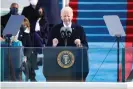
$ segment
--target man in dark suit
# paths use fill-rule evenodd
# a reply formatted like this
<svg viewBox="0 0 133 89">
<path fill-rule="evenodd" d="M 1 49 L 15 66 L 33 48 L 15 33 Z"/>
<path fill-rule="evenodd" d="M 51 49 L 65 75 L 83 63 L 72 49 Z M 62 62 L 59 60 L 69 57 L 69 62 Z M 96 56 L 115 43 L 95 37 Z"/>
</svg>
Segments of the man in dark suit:
<svg viewBox="0 0 133 89">
<path fill-rule="evenodd" d="M 47 46 L 51 46 L 55 47 L 64 46 L 79 47 L 87 47 L 88 49 L 88 44 L 86 38 L 84 30 L 82 26 L 72 23 L 73 13 L 73 12 L 72 8 L 68 7 L 64 7 L 61 11 L 61 15 L 62 23 L 55 25 L 52 30 L 49 36 L 49 37 L 48 41 Z M 85 67 L 83 73 L 84 71 L 83 76 L 83 80 L 84 82 L 86 77 L 87 77 L 89 69 L 88 71 L 88 60 L 84 59 L 84 65 Z M 79 74 L 81 73 L 74 75 L 72 80 L 77 81 L 81 81 L 80 77 L 83 75 Z M 75 78 L 76 75 L 76 80 Z M 78 75 L 80 76 L 77 76 Z"/>
<path fill-rule="evenodd" d="M 61 18 L 63 22 L 53 27 L 53 28 L 50 34 L 47 46 L 55 46 L 53 47 L 60 46 L 65 46 L 64 38 L 62 38 L 61 33 L 61 31 L 60 33 L 62 27 L 71 28 L 72 32 L 71 36 L 67 38 L 67 46 L 74 46 L 81 47 L 83 46 L 88 47 L 87 41 L 86 38 L 83 27 L 82 27 L 79 25 L 72 23 L 73 14 L 73 10 L 69 7 L 66 7 L 62 9 L 61 12 Z"/>
<path fill-rule="evenodd" d="M 1 31 L 1 35 L 3 38 L 3 30 L 5 27 L 11 15 L 18 15 L 18 11 L 19 5 L 16 3 L 12 3 L 10 7 L 10 12 L 7 14 L 1 17 L 1 26 L 2 24 L 1 28 L 2 26 Z"/>
</svg>

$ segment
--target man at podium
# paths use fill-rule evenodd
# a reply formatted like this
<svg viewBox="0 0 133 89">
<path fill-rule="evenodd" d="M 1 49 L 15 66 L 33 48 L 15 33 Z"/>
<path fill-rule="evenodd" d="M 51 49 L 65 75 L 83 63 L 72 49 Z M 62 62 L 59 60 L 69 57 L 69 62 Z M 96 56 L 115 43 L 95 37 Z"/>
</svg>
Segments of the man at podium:
<svg viewBox="0 0 133 89">
<path fill-rule="evenodd" d="M 72 21 L 73 16 L 73 12 L 72 8 L 67 6 L 67 7 L 62 8 L 61 13 L 61 15 L 62 23 L 55 25 L 52 30 L 49 36 L 47 46 L 51 46 L 55 48 L 51 49 L 47 48 L 44 49 L 44 58 L 43 69 L 44 77 L 45 75 L 47 81 L 85 81 L 86 76 L 87 77 L 89 69 L 88 66 L 88 54 L 87 52 L 88 46 L 84 30 L 82 26 L 75 24 Z M 51 54 L 51 56 L 48 56 L 47 53 Z"/>
<path fill-rule="evenodd" d="M 50 36 L 48 40 L 47 46 L 55 46 L 53 47 L 60 46 L 74 46 L 81 47 L 83 46 L 88 47 L 88 46 L 84 30 L 82 26 L 72 23 L 73 13 L 73 11 L 71 7 L 64 7 L 63 9 L 62 7 L 61 14 L 62 23 L 58 24 L 55 26 L 53 28 L 50 34 Z"/>
</svg>

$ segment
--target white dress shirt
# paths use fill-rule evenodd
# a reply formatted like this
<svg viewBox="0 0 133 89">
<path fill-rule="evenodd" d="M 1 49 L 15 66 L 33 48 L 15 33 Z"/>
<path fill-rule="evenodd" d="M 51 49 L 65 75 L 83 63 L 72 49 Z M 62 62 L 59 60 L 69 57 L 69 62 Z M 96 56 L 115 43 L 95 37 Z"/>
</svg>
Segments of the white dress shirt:
<svg viewBox="0 0 133 89">
<path fill-rule="evenodd" d="M 68 26 L 63 23 L 64 27 L 70 27 L 71 29 L 72 22 L 70 22 L 70 24 Z"/>
<path fill-rule="evenodd" d="M 39 22 L 41 18 L 39 18 L 36 23 L 35 29 L 36 33 L 38 31 L 40 31 L 40 26 Z"/>
</svg>

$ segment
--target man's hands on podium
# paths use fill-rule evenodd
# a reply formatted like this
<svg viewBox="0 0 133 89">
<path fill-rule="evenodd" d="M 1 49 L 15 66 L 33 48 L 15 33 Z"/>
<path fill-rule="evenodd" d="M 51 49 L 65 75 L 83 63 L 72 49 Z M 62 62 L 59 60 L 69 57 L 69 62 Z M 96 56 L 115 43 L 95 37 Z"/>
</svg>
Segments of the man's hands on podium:
<svg viewBox="0 0 133 89">
<path fill-rule="evenodd" d="M 53 42 L 53 47 L 56 47 L 57 46 L 59 42 L 57 38 L 55 38 L 51 41 Z"/>
<path fill-rule="evenodd" d="M 77 39 L 73 42 L 75 43 L 77 47 L 82 47 L 81 40 L 79 39 Z"/>
<path fill-rule="evenodd" d="M 77 47 L 82 47 L 81 40 L 79 39 L 75 39 L 74 43 L 75 43 Z M 51 41 L 53 42 L 53 47 L 56 47 L 57 46 L 59 42 L 57 38 L 55 38 Z"/>
</svg>

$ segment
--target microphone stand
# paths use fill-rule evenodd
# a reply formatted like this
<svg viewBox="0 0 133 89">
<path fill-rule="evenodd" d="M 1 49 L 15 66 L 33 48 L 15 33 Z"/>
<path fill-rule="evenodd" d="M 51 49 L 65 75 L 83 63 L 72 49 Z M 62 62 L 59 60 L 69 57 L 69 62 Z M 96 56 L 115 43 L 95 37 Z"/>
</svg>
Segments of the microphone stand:
<svg viewBox="0 0 133 89">
<path fill-rule="evenodd" d="M 4 37 L 6 37 L 6 41 L 8 45 L 8 62 L 9 74 L 8 72 L 9 81 L 12 80 L 16 80 L 15 75 L 13 68 L 12 59 L 11 61 L 10 54 L 10 49 L 9 48 L 11 44 L 9 43 L 11 43 L 11 39 L 10 39 L 12 36 L 12 34 L 8 34 Z"/>
<path fill-rule="evenodd" d="M 67 38 L 69 37 L 67 33 L 67 29 L 66 28 L 65 34 L 65 38 L 64 42 L 65 44 L 65 48 L 67 45 Z"/>
<path fill-rule="evenodd" d="M 120 57 L 119 59 L 120 49 L 119 45 L 120 41 L 120 35 L 116 35 L 117 45 L 117 80 L 119 83 L 119 65 Z"/>
<path fill-rule="evenodd" d="M 9 71 L 8 76 L 9 80 L 11 80 L 11 74 L 10 63 L 11 59 L 10 61 L 10 49 L 9 49 L 11 41 L 10 39 L 12 35 L 13 34 L 7 34 L 5 37 L 6 41 L 8 45 L 8 66 L 9 70 L 7 71 Z"/>
<path fill-rule="evenodd" d="M 8 45 L 9 48 L 11 42 L 10 38 L 12 37 L 12 34 L 7 34 L 5 37 L 6 41 Z"/>
<path fill-rule="evenodd" d="M 66 30 L 65 33 L 66 33 L 65 42 L 65 48 L 67 45 L 67 40 L 71 35 L 71 31 L 70 30 Z"/>
<path fill-rule="evenodd" d="M 65 48 L 67 45 L 67 38 L 65 38 L 64 42 L 65 44 Z"/>
</svg>

